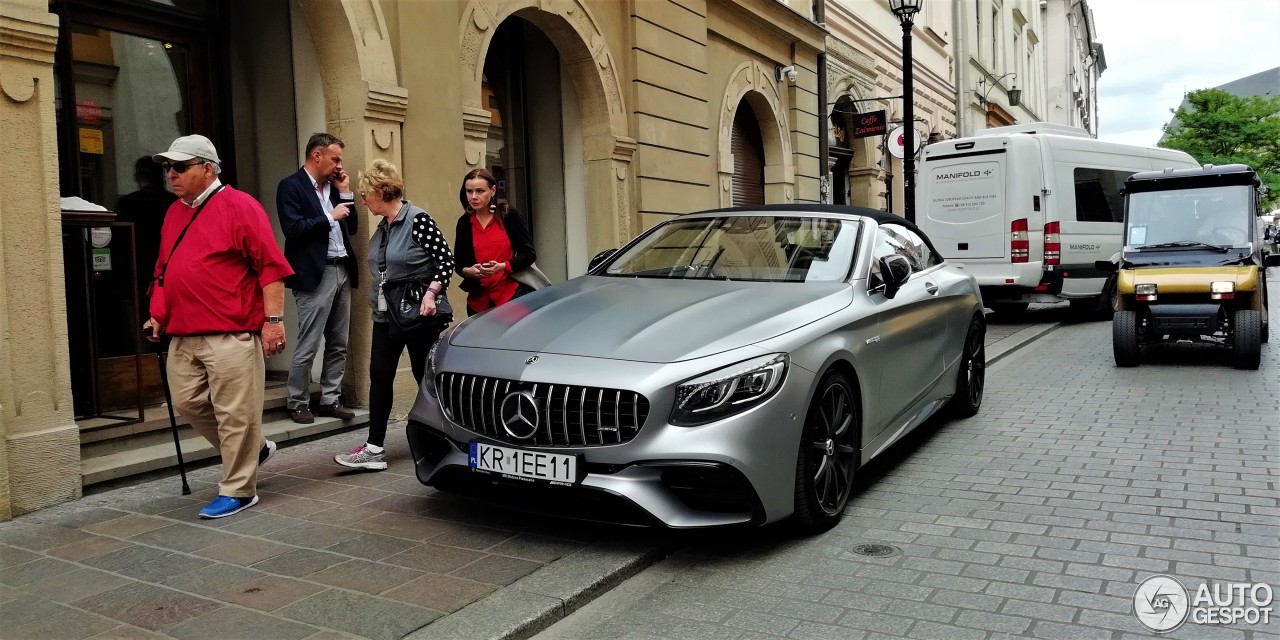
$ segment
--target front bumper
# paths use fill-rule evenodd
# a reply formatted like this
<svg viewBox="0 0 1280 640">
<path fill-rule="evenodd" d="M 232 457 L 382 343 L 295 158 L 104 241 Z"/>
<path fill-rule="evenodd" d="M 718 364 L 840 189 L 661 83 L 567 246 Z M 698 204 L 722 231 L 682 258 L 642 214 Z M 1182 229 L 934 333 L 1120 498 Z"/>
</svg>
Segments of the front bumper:
<svg viewBox="0 0 1280 640">
<path fill-rule="evenodd" d="M 410 414 L 408 437 L 419 480 L 425 484 L 518 509 L 559 516 L 634 525 L 654 525 L 672 528 L 697 528 L 747 524 L 756 525 L 783 519 L 793 512 L 796 462 L 800 435 L 815 375 L 792 364 L 777 392 L 763 403 L 719 421 L 694 427 L 675 426 L 668 423 L 676 384 L 696 375 L 759 354 L 737 351 L 690 363 L 666 365 L 541 354 L 536 366 L 510 366 L 526 360 L 530 353 L 452 347 L 441 368 L 455 373 L 489 376 L 542 384 L 601 386 L 641 392 L 651 405 L 641 429 L 627 443 L 584 446 L 530 446 L 494 439 L 447 419 L 438 398 L 424 390 Z M 581 481 L 571 487 L 512 479 L 469 469 L 469 443 L 474 440 L 510 447 L 580 456 Z"/>
</svg>

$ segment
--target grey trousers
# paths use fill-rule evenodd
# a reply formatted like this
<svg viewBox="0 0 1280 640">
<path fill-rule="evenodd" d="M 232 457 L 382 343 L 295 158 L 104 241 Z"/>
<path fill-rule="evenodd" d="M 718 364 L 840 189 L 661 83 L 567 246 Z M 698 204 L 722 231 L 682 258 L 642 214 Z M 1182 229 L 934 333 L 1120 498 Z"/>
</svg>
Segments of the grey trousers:
<svg viewBox="0 0 1280 640">
<path fill-rule="evenodd" d="M 320 382 L 322 406 L 338 403 L 346 364 L 351 308 L 351 298 L 347 272 L 344 266 L 326 266 L 320 285 L 312 292 L 293 291 L 298 314 L 298 331 L 287 384 L 288 392 L 287 406 L 291 410 L 309 406 L 309 390 L 313 362 L 323 340 L 324 350 Z"/>
</svg>

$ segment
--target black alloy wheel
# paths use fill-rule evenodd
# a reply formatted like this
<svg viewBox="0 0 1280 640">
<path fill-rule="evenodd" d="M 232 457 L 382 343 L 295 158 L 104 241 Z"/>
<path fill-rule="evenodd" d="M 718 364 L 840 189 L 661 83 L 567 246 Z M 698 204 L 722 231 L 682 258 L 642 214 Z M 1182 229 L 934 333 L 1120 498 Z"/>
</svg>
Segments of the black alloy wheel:
<svg viewBox="0 0 1280 640">
<path fill-rule="evenodd" d="M 794 522 L 802 532 L 812 534 L 827 530 L 838 522 L 851 495 L 860 442 L 860 421 L 859 404 L 854 387 L 844 373 L 832 372 L 823 378 L 808 412 L 798 451 Z"/>
<path fill-rule="evenodd" d="M 980 318 L 975 317 L 971 322 L 967 333 L 958 367 L 955 392 L 949 404 L 952 415 L 957 418 L 967 418 L 976 415 L 981 407 L 985 385 L 985 326 Z"/>
</svg>

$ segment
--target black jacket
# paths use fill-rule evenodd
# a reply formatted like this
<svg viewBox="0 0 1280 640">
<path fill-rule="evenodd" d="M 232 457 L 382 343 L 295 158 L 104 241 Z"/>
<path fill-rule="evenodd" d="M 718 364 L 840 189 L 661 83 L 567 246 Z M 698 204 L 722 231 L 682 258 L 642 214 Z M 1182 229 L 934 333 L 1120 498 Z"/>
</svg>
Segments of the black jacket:
<svg viewBox="0 0 1280 640">
<path fill-rule="evenodd" d="M 284 281 L 289 288 L 306 292 L 313 291 L 318 287 L 323 276 L 328 246 L 329 220 L 320 207 L 312 181 L 303 167 L 286 177 L 278 185 L 276 197 L 277 211 L 285 238 L 284 254 L 295 273 Z M 357 227 L 357 213 L 352 200 L 349 217 L 339 221 L 347 257 L 345 264 L 351 289 L 357 289 L 359 272 L 350 240 Z M 335 206 L 344 202 L 335 187 L 330 187 L 330 200 Z"/>
<path fill-rule="evenodd" d="M 469 293 L 477 292 L 481 290 L 480 279 L 467 277 L 462 273 L 463 269 L 476 265 L 476 260 L 472 229 L 472 211 L 459 218 L 455 231 L 454 263 L 456 272 L 461 277 L 460 288 Z M 512 247 L 513 256 L 509 263 L 512 272 L 523 270 L 535 262 L 536 255 L 531 235 L 520 213 L 514 209 L 508 209 L 506 215 L 501 219 Z"/>
</svg>

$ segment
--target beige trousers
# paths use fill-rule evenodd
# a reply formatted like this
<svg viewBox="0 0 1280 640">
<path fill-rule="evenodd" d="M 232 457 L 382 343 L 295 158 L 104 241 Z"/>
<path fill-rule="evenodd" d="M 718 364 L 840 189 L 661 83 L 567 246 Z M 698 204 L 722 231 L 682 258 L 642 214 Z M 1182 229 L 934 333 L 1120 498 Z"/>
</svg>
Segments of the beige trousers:
<svg viewBox="0 0 1280 640">
<path fill-rule="evenodd" d="M 219 486 L 219 495 L 242 498 L 255 496 L 259 452 L 263 442 L 262 429 L 265 377 L 265 363 L 259 335 L 242 332 L 196 336 L 179 336 L 172 339 L 167 361 L 168 377 L 175 409 L 222 454 L 223 471 Z"/>
</svg>

